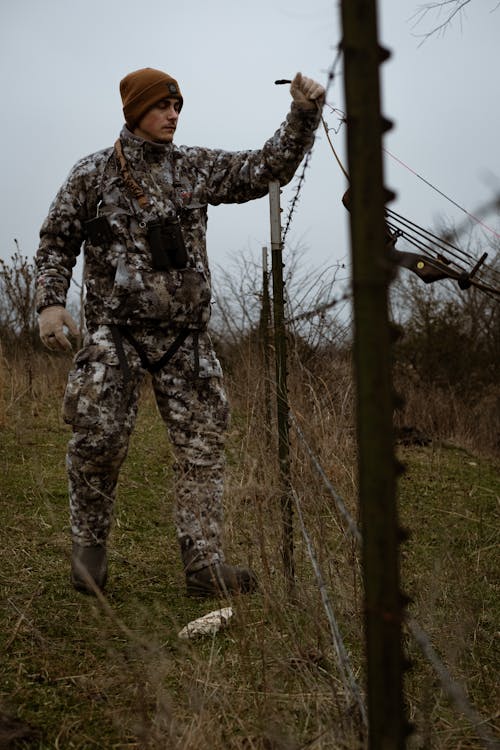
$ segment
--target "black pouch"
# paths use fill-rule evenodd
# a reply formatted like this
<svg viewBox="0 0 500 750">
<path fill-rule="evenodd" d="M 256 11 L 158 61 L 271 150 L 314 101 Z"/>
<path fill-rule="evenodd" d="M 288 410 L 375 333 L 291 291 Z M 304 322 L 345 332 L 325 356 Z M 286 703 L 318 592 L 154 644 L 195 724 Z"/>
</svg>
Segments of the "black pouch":
<svg viewBox="0 0 500 750">
<path fill-rule="evenodd" d="M 154 270 L 165 271 L 172 269 L 182 269 L 186 268 L 188 259 L 179 218 L 173 219 L 165 219 L 149 222 L 147 226 L 148 230 L 147 236 L 152 257 L 152 266 Z"/>
<path fill-rule="evenodd" d="M 85 222 L 84 223 L 84 230 L 89 243 L 94 246 L 99 246 L 107 244 L 112 241 L 113 235 L 111 227 L 106 216 L 97 216 L 94 218 Z"/>
</svg>

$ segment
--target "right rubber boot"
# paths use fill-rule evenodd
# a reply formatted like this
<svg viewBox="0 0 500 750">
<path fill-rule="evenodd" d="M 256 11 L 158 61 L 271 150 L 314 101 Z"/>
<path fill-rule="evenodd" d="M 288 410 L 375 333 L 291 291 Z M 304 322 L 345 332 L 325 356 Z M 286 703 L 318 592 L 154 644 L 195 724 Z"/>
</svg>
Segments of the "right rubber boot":
<svg viewBox="0 0 500 750">
<path fill-rule="evenodd" d="M 249 569 L 236 567 L 223 563 L 217 563 L 194 571 L 186 570 L 187 595 L 193 597 L 224 597 L 255 592 L 258 587 L 257 579 L 254 573 Z"/>
<path fill-rule="evenodd" d="M 76 590 L 82 593 L 94 595 L 96 594 L 94 586 L 103 592 L 107 579 L 107 558 L 106 547 L 102 545 L 87 546 L 85 547 L 73 542 L 71 568 L 71 582 Z"/>
</svg>

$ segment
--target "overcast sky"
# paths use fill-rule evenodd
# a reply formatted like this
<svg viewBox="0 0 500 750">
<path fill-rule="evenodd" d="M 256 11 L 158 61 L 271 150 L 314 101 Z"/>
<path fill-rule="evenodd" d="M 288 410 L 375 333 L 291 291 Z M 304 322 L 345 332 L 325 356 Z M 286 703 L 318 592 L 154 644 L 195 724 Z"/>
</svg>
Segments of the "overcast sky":
<svg viewBox="0 0 500 750">
<path fill-rule="evenodd" d="M 321 0 L 255 0 L 251 3 L 237 3 L 232 0 L 192 0 L 188 3 L 153 0 L 18 0 L 0 5 L 0 41 L 2 108 L 2 155 L 0 257 L 10 257 L 17 237 L 24 255 L 32 256 L 36 251 L 39 228 L 52 199 L 74 162 L 84 155 L 112 144 L 123 124 L 118 82 L 130 71 L 147 66 L 163 69 L 178 79 L 185 101 L 175 142 L 230 149 L 258 148 L 277 129 L 289 106 L 288 86 L 274 86 L 275 78 L 290 78 L 298 70 L 324 83 L 341 34 L 338 3 Z M 417 27 L 411 19 L 422 3 L 417 0 L 379 0 L 380 39 L 392 52 L 391 60 L 383 66 L 383 113 L 396 123 L 383 142 L 388 150 L 471 212 L 489 200 L 500 185 L 499 149 L 500 103 L 498 79 L 500 16 L 497 0 L 473 0 L 445 34 L 421 43 L 420 35 L 445 18 L 428 15 Z M 346 183 L 320 130 L 301 198 L 289 235 L 290 244 L 304 243 L 309 264 L 332 263 L 347 256 L 347 217 L 340 202 Z M 226 265 L 234 253 L 259 253 L 262 245 L 269 244 L 268 198 L 247 205 L 209 208 L 208 249 L 212 264 Z M 397 163 L 386 156 L 386 184 L 399 194 L 393 208 L 429 228 L 440 216 L 461 222 L 464 215 Z M 332 106 L 343 109 L 342 66 L 327 97 Z M 333 138 L 343 159 L 346 133 L 343 127 Z M 284 211 L 295 187 L 294 182 L 282 195 Z M 498 215 L 484 219 L 499 232 Z M 334 116 L 327 115 L 331 126 L 339 125 Z"/>
</svg>

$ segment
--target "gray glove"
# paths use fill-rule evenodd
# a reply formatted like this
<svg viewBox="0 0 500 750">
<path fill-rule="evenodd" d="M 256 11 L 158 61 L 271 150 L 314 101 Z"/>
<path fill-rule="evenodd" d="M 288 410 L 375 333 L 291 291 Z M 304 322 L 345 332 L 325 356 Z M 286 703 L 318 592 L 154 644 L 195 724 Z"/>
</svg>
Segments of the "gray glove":
<svg viewBox="0 0 500 750">
<path fill-rule="evenodd" d="M 39 331 L 42 342 L 48 349 L 54 350 L 71 351 L 72 345 L 64 333 L 63 327 L 66 326 L 70 333 L 75 336 L 79 336 L 79 330 L 77 325 L 71 316 L 62 305 L 55 305 L 44 308 L 39 315 Z"/>
<path fill-rule="evenodd" d="M 294 101 L 301 109 L 308 110 L 314 110 L 323 105 L 325 96 L 325 90 L 323 86 L 312 79 L 304 76 L 299 72 L 295 76 L 290 87 L 290 92 Z"/>
</svg>

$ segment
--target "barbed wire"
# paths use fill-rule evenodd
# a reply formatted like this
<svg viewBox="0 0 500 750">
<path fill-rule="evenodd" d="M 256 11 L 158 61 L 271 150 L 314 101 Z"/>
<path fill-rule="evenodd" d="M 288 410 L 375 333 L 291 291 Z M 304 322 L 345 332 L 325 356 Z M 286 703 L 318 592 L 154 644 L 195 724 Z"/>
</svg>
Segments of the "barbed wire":
<svg viewBox="0 0 500 750">
<path fill-rule="evenodd" d="M 347 529 L 359 545 L 361 545 L 362 537 L 357 525 L 355 521 L 350 514 L 342 497 L 335 489 L 325 472 L 317 456 L 308 443 L 294 415 L 290 411 L 290 421 L 294 428 L 306 452 L 309 456 L 314 467 L 321 478 L 334 501 L 338 511 L 347 525 Z"/>
<path fill-rule="evenodd" d="M 368 726 L 366 707 L 352 669 L 348 653 L 343 640 L 341 634 L 328 593 L 320 565 L 317 560 L 313 545 L 304 522 L 300 499 L 293 488 L 292 493 L 294 498 L 302 533 L 318 584 L 321 597 L 330 627 L 332 638 L 336 651 L 341 674 L 345 686 L 357 704 L 364 726 Z"/>
<path fill-rule="evenodd" d="M 339 297 L 333 299 L 328 302 L 318 306 L 311 310 L 306 311 L 287 318 L 284 322 L 288 325 L 304 320 L 309 320 L 314 317 L 319 316 L 324 316 L 325 313 L 342 303 L 351 300 L 353 296 L 352 291 L 347 291 Z"/>
<path fill-rule="evenodd" d="M 333 61 L 328 71 L 327 76 L 327 81 L 325 89 L 325 101 L 327 97 L 330 89 L 335 79 L 336 71 L 337 66 L 342 56 L 343 50 L 343 45 L 341 40 L 336 46 L 337 51 Z"/>
<path fill-rule="evenodd" d="M 305 181 L 305 176 L 310 162 L 314 143 L 306 154 L 302 170 L 297 180 L 294 196 L 289 203 L 289 208 L 285 220 L 285 226 L 281 236 L 282 244 L 284 244 L 293 219 L 296 207 L 300 199 L 300 194 Z M 340 42 L 337 46 L 337 53 L 328 71 L 325 89 L 325 101 L 332 84 L 335 78 L 337 66 L 341 58 L 342 52 L 342 47 Z"/>
<path fill-rule="evenodd" d="M 487 750 L 499 749 L 498 744 L 485 725 L 485 721 L 472 706 L 462 686 L 455 680 L 435 651 L 429 637 L 414 618 L 406 615 L 404 619 L 405 625 L 438 677 L 442 688 L 458 711 L 468 719 Z M 322 573 L 317 561 L 312 543 L 306 528 L 298 495 L 292 487 L 293 495 L 302 532 L 317 580 L 324 608 L 326 612 L 344 681 L 360 708 L 361 715 L 365 724 L 367 720 L 364 704 L 355 680 L 328 595 Z M 307 441 L 294 415 L 290 411 L 289 418 L 304 449 L 335 503 L 337 509 L 347 527 L 346 531 L 354 538 L 360 547 L 362 543 L 362 535 L 355 521 L 349 512 L 343 499 L 332 484 L 322 466 L 318 457 Z M 304 162 L 286 218 L 282 238 L 284 244 L 290 228 L 305 180 L 306 172 L 310 163 L 312 151 L 312 146 L 307 153 Z M 329 71 L 325 94 L 325 98 L 335 77 L 336 68 L 341 56 L 341 45 L 339 43 L 336 56 Z M 320 112 L 321 119 L 329 143 L 335 157 L 346 178 L 350 179 L 341 162 L 330 139 L 328 125 Z M 428 185 L 456 205 L 458 204 L 428 182 Z M 460 206 L 457 206 L 471 218 L 479 220 Z M 450 246 L 465 257 L 469 255 L 458 248 Z M 332 306 L 338 304 L 339 300 L 332 300 Z M 444 243 L 452 245 L 444 239 Z M 497 236 L 499 235 L 488 227 Z"/>
<path fill-rule="evenodd" d="M 465 690 L 453 677 L 434 649 L 428 635 L 413 617 L 405 615 L 404 623 L 430 665 L 434 669 L 442 688 L 458 711 L 466 717 L 476 732 L 486 750 L 499 750 L 499 744 L 485 725 L 485 720 L 473 707 L 467 697 Z M 347 530 L 360 547 L 362 543 L 362 535 L 355 521 L 349 512 L 343 499 L 333 486 L 322 466 L 318 457 L 307 441 L 294 415 L 290 411 L 290 420 L 304 448 L 317 472 L 322 479 L 327 490 L 334 500 L 337 508 L 347 525 Z"/>
<path fill-rule="evenodd" d="M 414 618 L 407 616 L 405 623 L 408 629 L 438 676 L 443 688 L 457 708 L 469 721 L 488 750 L 499 750 L 500 745 L 492 735 L 485 725 L 485 719 L 470 705 L 465 691 L 461 685 L 455 681 L 446 667 L 437 654 L 428 636 Z"/>
<path fill-rule="evenodd" d="M 306 155 L 300 175 L 299 175 L 295 193 L 290 203 L 288 213 L 287 212 L 285 227 L 282 234 L 282 244 L 284 245 L 294 214 L 295 210 L 300 198 L 300 193 L 305 180 L 305 175 L 311 159 L 313 147 L 311 147 Z"/>
</svg>

